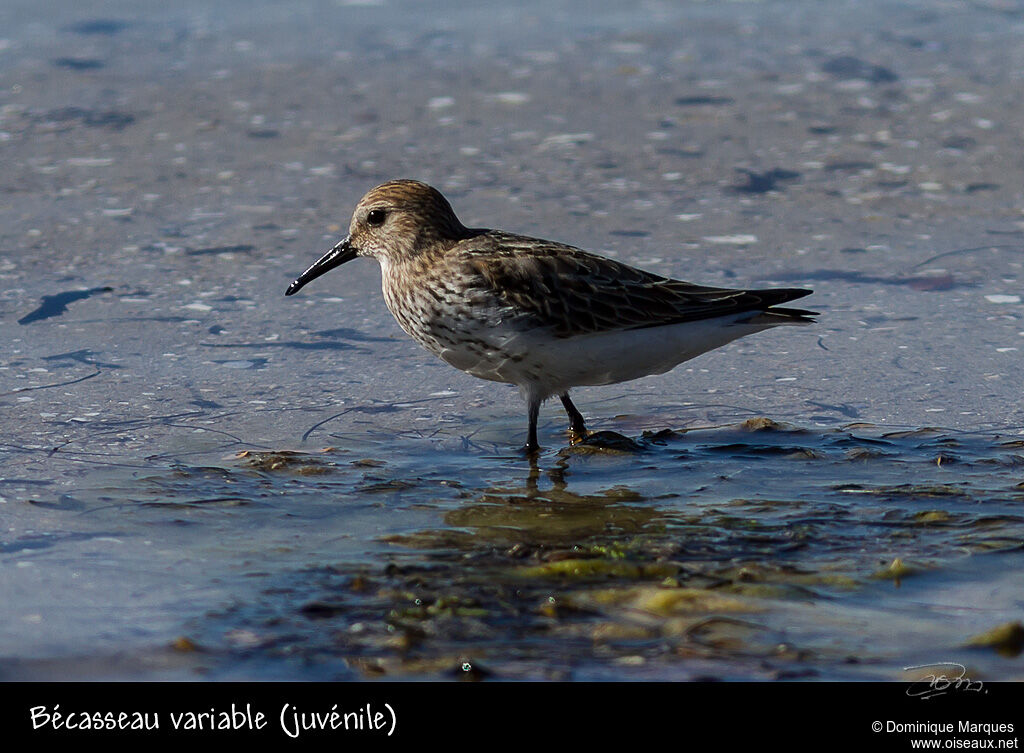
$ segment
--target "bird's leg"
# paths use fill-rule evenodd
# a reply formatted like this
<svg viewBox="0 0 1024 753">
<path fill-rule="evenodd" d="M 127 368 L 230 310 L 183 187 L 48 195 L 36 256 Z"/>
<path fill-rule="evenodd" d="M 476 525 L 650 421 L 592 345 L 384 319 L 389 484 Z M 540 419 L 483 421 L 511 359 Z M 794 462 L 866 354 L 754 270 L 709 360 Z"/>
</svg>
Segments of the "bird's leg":
<svg viewBox="0 0 1024 753">
<path fill-rule="evenodd" d="M 526 445 L 524 449 L 527 453 L 532 455 L 540 449 L 537 437 L 537 425 L 540 406 L 542 401 L 539 398 L 531 396 L 528 401 L 528 412 L 529 422 L 528 437 Z"/>
<path fill-rule="evenodd" d="M 577 437 L 581 439 L 586 436 L 585 419 L 572 402 L 567 392 L 560 395 L 560 399 L 565 410 L 570 420 L 570 432 Z"/>
</svg>

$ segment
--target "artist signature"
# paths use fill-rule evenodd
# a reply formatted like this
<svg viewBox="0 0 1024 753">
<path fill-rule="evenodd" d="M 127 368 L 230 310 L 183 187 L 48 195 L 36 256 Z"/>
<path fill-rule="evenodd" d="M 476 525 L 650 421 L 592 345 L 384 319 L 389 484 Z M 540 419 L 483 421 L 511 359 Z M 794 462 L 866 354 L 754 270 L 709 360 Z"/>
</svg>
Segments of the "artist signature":
<svg viewBox="0 0 1024 753">
<path fill-rule="evenodd" d="M 979 680 L 972 680 L 966 676 L 966 667 L 960 663 L 952 662 L 936 662 L 934 663 L 904 667 L 904 671 L 919 670 L 932 670 L 920 679 L 910 683 L 905 693 L 911 697 L 918 697 L 925 700 L 945 694 L 951 691 L 976 692 L 985 693 L 983 682 Z"/>
</svg>

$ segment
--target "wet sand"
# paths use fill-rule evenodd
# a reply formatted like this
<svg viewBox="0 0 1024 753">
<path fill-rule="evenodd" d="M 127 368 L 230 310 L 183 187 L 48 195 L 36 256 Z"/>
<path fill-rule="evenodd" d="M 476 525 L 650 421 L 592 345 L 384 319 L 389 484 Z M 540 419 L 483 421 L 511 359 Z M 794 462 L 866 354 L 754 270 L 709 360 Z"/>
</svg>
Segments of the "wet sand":
<svg viewBox="0 0 1024 753">
<path fill-rule="evenodd" d="M 1022 191 L 1020 78 L 1024 16 L 1013 3 L 651 3 L 625 14 L 617 4 L 527 4 L 495 12 L 466 3 L 443 14 L 408 3 L 188 3 L 149 12 L 121 3 L 57 4 L 51 13 L 19 0 L 0 7 L 0 339 L 0 516 L 0 678 L 441 678 L 468 655 L 496 679 L 903 678 L 902 666 L 962 656 L 986 680 L 1020 677 L 1019 644 L 964 648 L 974 637 L 1020 618 L 1021 523 L 1019 481 Z M 376 265 L 357 261 L 286 300 L 287 283 L 345 232 L 351 208 L 368 187 L 392 177 L 418 177 L 444 190 L 463 222 L 560 240 L 665 274 L 710 285 L 813 287 L 817 326 L 755 335 L 659 376 L 573 396 L 599 438 L 593 447 L 569 448 L 558 406 L 544 406 L 537 468 L 516 454 L 525 437 L 524 407 L 514 389 L 475 380 L 433 359 L 405 337 L 382 304 Z"/>
</svg>

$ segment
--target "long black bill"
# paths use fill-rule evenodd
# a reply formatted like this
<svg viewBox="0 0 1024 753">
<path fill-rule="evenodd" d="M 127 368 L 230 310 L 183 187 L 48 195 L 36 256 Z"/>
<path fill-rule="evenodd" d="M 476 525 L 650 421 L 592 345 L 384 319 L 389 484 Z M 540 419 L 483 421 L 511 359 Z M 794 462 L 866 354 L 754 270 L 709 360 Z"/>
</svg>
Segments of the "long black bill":
<svg viewBox="0 0 1024 753">
<path fill-rule="evenodd" d="M 297 292 L 309 282 L 336 267 L 355 258 L 357 254 L 350 244 L 350 238 L 346 237 L 314 263 L 292 282 L 284 295 L 289 296 Z"/>
</svg>

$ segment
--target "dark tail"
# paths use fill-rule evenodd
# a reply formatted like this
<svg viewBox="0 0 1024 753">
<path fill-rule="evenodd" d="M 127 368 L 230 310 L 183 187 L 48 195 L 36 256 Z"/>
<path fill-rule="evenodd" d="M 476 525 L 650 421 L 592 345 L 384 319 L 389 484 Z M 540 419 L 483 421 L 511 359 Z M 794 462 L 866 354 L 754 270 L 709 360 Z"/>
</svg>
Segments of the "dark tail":
<svg viewBox="0 0 1024 753">
<path fill-rule="evenodd" d="M 809 324 L 815 322 L 814 316 L 818 316 L 819 312 L 792 308 L 777 308 L 776 304 L 783 303 L 809 295 L 814 291 L 806 289 L 764 289 L 764 290 L 749 291 L 761 298 L 763 302 L 763 307 L 759 307 L 760 311 L 748 321 L 757 324 L 764 324 L 770 326 L 788 324 Z"/>
</svg>

